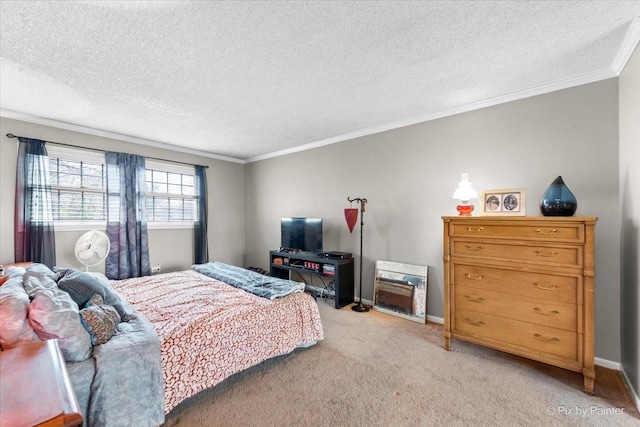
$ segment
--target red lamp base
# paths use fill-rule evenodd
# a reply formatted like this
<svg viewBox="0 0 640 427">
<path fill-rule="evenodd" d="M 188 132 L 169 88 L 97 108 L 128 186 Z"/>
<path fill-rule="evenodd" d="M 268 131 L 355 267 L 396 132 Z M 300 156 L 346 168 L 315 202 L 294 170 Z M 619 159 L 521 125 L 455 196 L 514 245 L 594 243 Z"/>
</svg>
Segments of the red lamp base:
<svg viewBox="0 0 640 427">
<path fill-rule="evenodd" d="M 459 216 L 471 216 L 472 211 L 474 210 L 474 206 L 471 204 L 461 204 L 457 206 L 457 211 L 459 212 Z"/>
</svg>

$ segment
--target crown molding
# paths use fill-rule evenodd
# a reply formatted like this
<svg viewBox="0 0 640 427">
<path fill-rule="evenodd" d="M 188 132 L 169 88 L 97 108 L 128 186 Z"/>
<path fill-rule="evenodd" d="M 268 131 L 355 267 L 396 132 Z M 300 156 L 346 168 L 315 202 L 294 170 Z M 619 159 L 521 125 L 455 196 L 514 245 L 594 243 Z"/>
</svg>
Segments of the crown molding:
<svg viewBox="0 0 640 427">
<path fill-rule="evenodd" d="M 640 18 L 635 18 L 631 23 L 621 46 L 610 68 L 603 69 L 589 73 L 502 96 L 460 106 L 434 113 L 401 120 L 384 125 L 365 129 L 299 146 L 245 159 L 247 164 L 253 162 L 295 153 L 356 138 L 441 118 L 526 98 L 612 78 L 619 76 L 636 48 L 640 42 Z"/>
<path fill-rule="evenodd" d="M 640 18 L 635 18 L 631 23 L 621 47 L 613 62 L 612 69 L 618 77 L 622 72 L 627 63 L 640 41 Z"/>
<path fill-rule="evenodd" d="M 209 158 L 231 162 L 244 164 L 245 160 L 210 153 L 146 139 L 131 136 L 92 128 L 60 121 L 35 116 L 4 109 L 0 109 L 0 117 L 46 126 L 101 137 L 147 146 Z"/>
<path fill-rule="evenodd" d="M 463 105 L 438 112 L 413 117 L 379 126 L 368 128 L 291 148 L 249 158 L 244 161 L 248 163 L 269 159 L 312 149 L 344 141 L 404 127 L 476 110 L 522 99 L 595 82 L 618 76 L 612 68 L 605 68 L 597 71 L 558 81 L 505 95 Z"/>
</svg>

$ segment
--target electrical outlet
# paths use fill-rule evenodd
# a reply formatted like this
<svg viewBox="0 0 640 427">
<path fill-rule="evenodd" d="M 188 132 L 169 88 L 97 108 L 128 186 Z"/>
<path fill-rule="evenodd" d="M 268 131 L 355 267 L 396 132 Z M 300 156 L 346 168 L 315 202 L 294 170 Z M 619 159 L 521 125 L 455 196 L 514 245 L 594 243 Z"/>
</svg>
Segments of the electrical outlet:
<svg viewBox="0 0 640 427">
<path fill-rule="evenodd" d="M 161 272 L 161 266 L 152 266 L 151 269 L 151 273 L 153 274 L 157 274 Z"/>
</svg>

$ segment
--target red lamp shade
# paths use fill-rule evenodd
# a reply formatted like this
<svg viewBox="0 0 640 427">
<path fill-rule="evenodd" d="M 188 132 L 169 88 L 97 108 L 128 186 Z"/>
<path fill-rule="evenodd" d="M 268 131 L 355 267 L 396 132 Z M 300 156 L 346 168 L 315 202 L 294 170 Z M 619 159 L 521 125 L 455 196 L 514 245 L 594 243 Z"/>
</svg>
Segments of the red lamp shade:
<svg viewBox="0 0 640 427">
<path fill-rule="evenodd" d="M 350 232 L 352 232 L 357 222 L 358 216 L 358 209 L 356 208 L 345 208 L 344 211 L 345 218 Z"/>
</svg>

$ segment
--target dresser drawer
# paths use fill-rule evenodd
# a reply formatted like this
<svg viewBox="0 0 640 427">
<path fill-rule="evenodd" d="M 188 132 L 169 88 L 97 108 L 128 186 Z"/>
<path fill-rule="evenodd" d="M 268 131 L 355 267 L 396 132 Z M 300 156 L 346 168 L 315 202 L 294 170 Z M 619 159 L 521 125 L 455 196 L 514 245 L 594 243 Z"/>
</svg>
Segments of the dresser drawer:
<svg viewBox="0 0 640 427">
<path fill-rule="evenodd" d="M 510 294 L 461 286 L 454 286 L 454 299 L 456 310 L 473 311 L 511 319 L 523 321 L 573 332 L 577 332 L 577 308 L 575 304 L 557 302 L 532 298 L 525 298 Z"/>
<path fill-rule="evenodd" d="M 460 309 L 456 310 L 454 327 L 451 329 L 454 334 L 459 333 L 489 338 L 536 351 L 576 361 L 578 357 L 578 337 L 576 333 L 516 320 Z M 499 349 L 498 345 L 493 347 Z"/>
<path fill-rule="evenodd" d="M 489 220 L 477 221 L 473 224 L 452 223 L 450 233 L 451 237 L 484 237 L 508 239 L 536 240 L 554 242 L 581 243 L 584 242 L 584 226 L 581 224 L 557 224 L 537 223 L 512 221 L 508 224 L 500 223 L 494 223 Z"/>
<path fill-rule="evenodd" d="M 489 243 L 485 241 L 453 240 L 451 250 L 452 256 L 469 257 L 486 260 L 519 261 L 534 264 L 573 267 L 582 267 L 582 246 L 547 246 L 493 243 Z"/>
<path fill-rule="evenodd" d="M 582 275 L 556 275 L 547 273 L 515 271 L 504 268 L 496 268 L 452 262 L 452 282 L 454 286 L 462 285 L 466 287 L 500 292 L 527 297 L 573 304 L 582 303 L 579 297 L 582 284 Z"/>
</svg>

